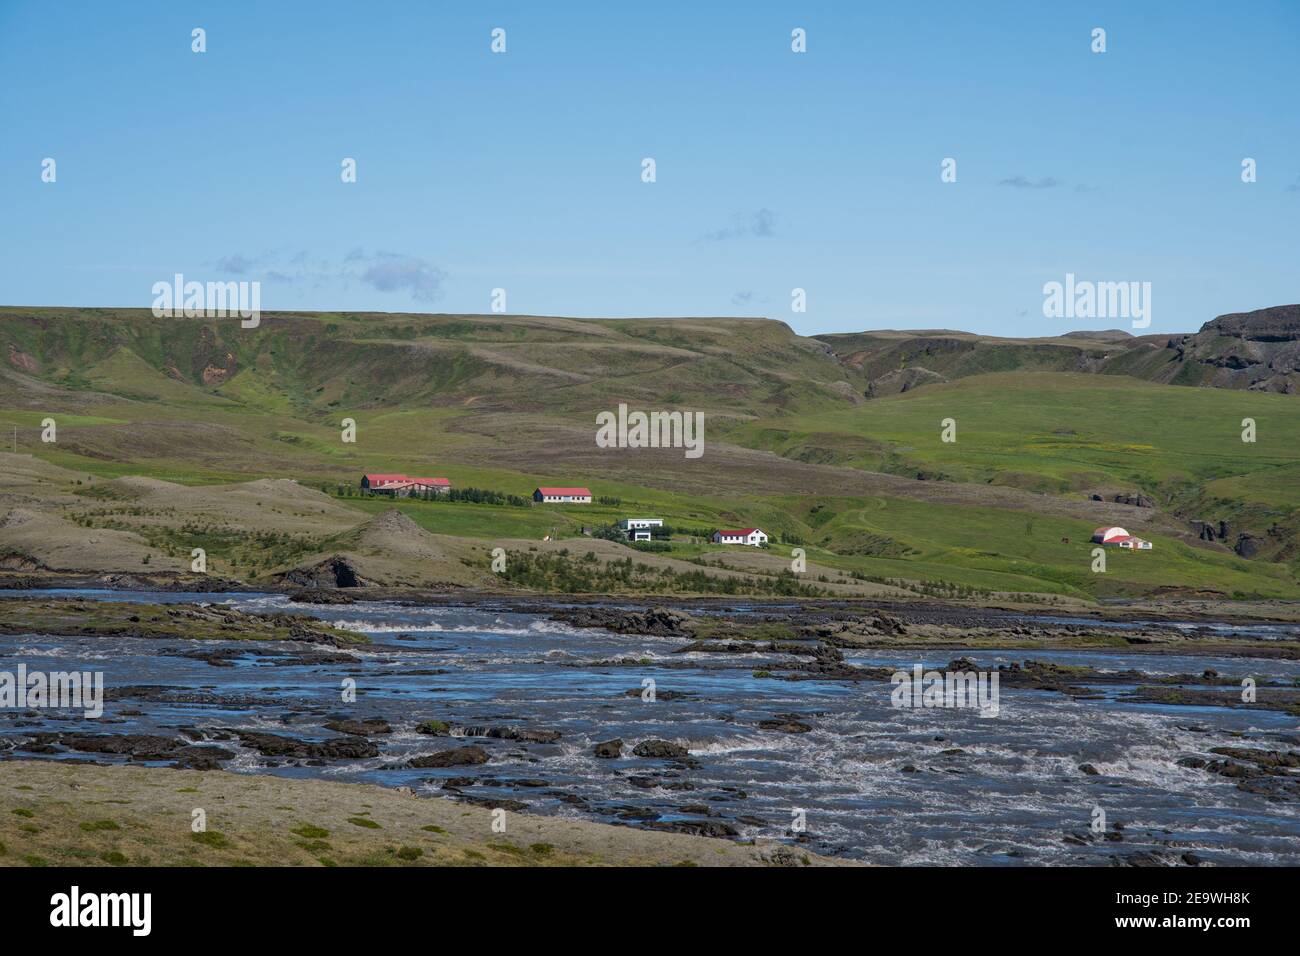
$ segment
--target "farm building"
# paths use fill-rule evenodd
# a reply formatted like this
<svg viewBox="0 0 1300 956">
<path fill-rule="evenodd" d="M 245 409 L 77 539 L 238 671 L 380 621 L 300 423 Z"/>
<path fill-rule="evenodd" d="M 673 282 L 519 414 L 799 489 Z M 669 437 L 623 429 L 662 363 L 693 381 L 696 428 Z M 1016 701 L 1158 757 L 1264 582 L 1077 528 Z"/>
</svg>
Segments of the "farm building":
<svg viewBox="0 0 1300 956">
<path fill-rule="evenodd" d="M 768 535 L 760 529 L 754 528 L 744 528 L 746 529 L 716 530 L 712 537 L 713 543 L 718 544 L 744 545 L 760 547 L 768 542 Z"/>
<path fill-rule="evenodd" d="M 653 537 L 653 528 L 662 528 L 664 523 L 662 519 L 652 518 L 628 518 L 619 520 L 618 525 L 619 529 L 624 532 L 629 540 L 636 541 L 651 541 Z"/>
<path fill-rule="evenodd" d="M 364 474 L 359 485 L 363 491 L 400 497 L 430 493 L 444 493 L 450 490 L 451 484 L 447 478 L 434 478 L 412 477 L 402 474 Z"/>
<path fill-rule="evenodd" d="M 1129 534 L 1126 529 L 1116 526 L 1096 528 L 1091 541 L 1107 546 L 1133 550 L 1152 550 L 1152 542 Z"/>
<path fill-rule="evenodd" d="M 532 496 L 535 503 L 581 503 L 590 504 L 593 496 L 587 487 L 537 487 Z"/>
</svg>

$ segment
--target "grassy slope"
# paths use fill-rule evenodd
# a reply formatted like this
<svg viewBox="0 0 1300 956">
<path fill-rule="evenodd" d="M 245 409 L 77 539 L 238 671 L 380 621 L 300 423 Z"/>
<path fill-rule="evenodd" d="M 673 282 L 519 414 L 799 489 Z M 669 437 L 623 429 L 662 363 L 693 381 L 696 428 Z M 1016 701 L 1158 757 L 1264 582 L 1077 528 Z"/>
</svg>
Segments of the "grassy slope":
<svg viewBox="0 0 1300 956">
<path fill-rule="evenodd" d="M 494 831 L 492 810 L 435 798 L 419 798 L 397 789 L 325 780 L 293 780 L 271 776 L 124 766 L 75 766 L 58 761 L 17 761 L 8 763 L 0 796 L 0 866 L 223 866 L 246 865 L 309 866 L 583 866 L 587 865 L 696 866 L 771 865 L 780 852 L 775 844 L 745 845 L 723 840 L 621 827 L 564 818 L 507 813 L 505 833 Z M 842 865 L 797 849 L 777 857 L 798 865 Z M 196 808 L 205 811 L 206 829 L 198 835 L 191 828 Z"/>
<path fill-rule="evenodd" d="M 269 318 L 251 335 L 231 323 L 157 322 L 144 313 L 103 310 L 0 310 L 0 422 L 20 425 L 20 447 L 58 465 L 106 477 L 137 473 L 193 485 L 265 476 L 294 477 L 313 488 L 354 482 L 364 469 L 444 474 L 454 482 L 525 495 L 538 483 L 581 483 L 623 500 L 622 506 L 516 508 L 410 503 L 401 505 L 427 531 L 482 539 L 562 537 L 630 513 L 656 514 L 683 526 L 752 524 L 801 536 L 812 558 L 830 567 L 881 577 L 939 580 L 989 589 L 1099 595 L 1178 587 L 1297 597 L 1294 564 L 1251 561 L 1177 537 L 1186 524 L 1133 508 L 1133 528 L 1158 541 L 1151 555 L 1113 555 L 1108 575 L 1092 575 L 1086 540 L 1097 520 L 1052 512 L 1049 497 L 1014 504 L 999 500 L 999 488 L 1031 490 L 1078 501 L 1085 491 L 1143 491 L 1185 515 L 1287 525 L 1300 496 L 1300 410 L 1289 396 L 1153 385 L 1135 379 L 1056 372 L 993 372 L 864 403 L 864 379 L 779 323 L 732 320 L 631 321 L 405 316 L 324 316 Z M 701 461 L 595 453 L 593 415 L 624 400 L 634 408 L 703 408 L 712 449 Z M 968 504 L 925 501 L 926 486 L 951 490 L 949 481 L 920 483 L 906 494 L 830 493 L 836 482 L 798 462 L 949 479 L 980 494 Z M 60 425 L 58 444 L 38 444 L 39 421 L 52 413 Z M 720 442 L 784 456 L 727 460 Z M 360 521 L 388 503 L 343 499 Z M 358 444 L 338 440 L 344 416 L 358 420 Z M 957 419 L 957 443 L 939 442 L 940 420 Z M 1243 417 L 1258 421 L 1259 442 L 1240 442 Z M 26 373 L 3 351 L 10 346 L 37 364 Z"/>
</svg>

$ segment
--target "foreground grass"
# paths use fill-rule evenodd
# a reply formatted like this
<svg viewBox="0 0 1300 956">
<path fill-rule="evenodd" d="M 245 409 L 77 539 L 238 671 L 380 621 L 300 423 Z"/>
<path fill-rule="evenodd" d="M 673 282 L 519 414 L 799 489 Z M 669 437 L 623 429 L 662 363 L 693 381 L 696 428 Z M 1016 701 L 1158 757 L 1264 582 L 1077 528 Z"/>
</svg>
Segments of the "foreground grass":
<svg viewBox="0 0 1300 956">
<path fill-rule="evenodd" d="M 492 810 L 370 785 L 237 774 L 134 767 L 75 766 L 52 761 L 5 762 L 0 792 L 0 866 L 415 866 L 766 865 L 778 845 L 759 846 L 559 818 L 505 813 L 505 832 L 494 831 Z M 783 859 L 810 866 L 829 862 L 797 849 Z M 192 822 L 200 809 L 205 814 L 205 829 L 195 833 Z"/>
</svg>

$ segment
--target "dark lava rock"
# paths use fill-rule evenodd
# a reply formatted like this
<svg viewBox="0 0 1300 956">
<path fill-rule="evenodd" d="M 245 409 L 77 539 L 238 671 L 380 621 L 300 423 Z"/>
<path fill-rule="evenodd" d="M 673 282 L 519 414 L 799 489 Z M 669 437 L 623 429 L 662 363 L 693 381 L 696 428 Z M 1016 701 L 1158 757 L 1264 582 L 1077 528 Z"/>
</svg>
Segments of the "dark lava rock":
<svg viewBox="0 0 1300 956">
<path fill-rule="evenodd" d="M 338 759 L 354 759 L 377 756 L 379 748 L 369 740 L 353 737 L 333 738 L 320 743 L 261 732 L 236 730 L 232 731 L 240 741 L 256 750 L 263 756 L 305 758 L 331 760 Z"/>
<path fill-rule="evenodd" d="M 562 738 L 558 731 L 509 727 L 485 726 L 461 726 L 438 720 L 429 720 L 423 722 L 416 727 L 417 732 L 433 736 L 476 737 L 538 743 L 552 743 Z"/>
<path fill-rule="evenodd" d="M 549 730 L 538 730 L 514 727 L 461 727 L 452 734 L 470 737 L 481 737 L 524 742 L 545 743 L 551 743 L 559 740 L 561 736 L 560 732 Z"/>
<path fill-rule="evenodd" d="M 559 620 L 576 626 L 602 628 L 620 633 L 675 637 L 690 636 L 690 616 L 683 612 L 663 607 L 656 607 L 640 611 L 601 607 L 585 607 L 561 611 L 552 615 L 552 620 Z"/>
<path fill-rule="evenodd" d="M 597 743 L 594 748 L 594 756 L 602 758 L 616 758 L 622 755 L 623 742 L 620 738 Z"/>
<path fill-rule="evenodd" d="M 1242 533 L 1239 536 L 1233 550 L 1240 556 L 1247 559 L 1256 557 L 1262 549 L 1261 539 L 1249 533 Z"/>
<path fill-rule="evenodd" d="M 1111 856 L 1111 863 L 1116 866 L 1141 867 L 1145 868 L 1175 866 L 1181 862 L 1180 858 L 1163 851 L 1137 851 L 1126 854 Z"/>
<path fill-rule="evenodd" d="M 176 769 L 187 769 L 205 771 L 221 769 L 221 763 L 232 759 L 236 756 L 234 752 L 222 748 L 210 746 L 192 746 L 181 748 L 170 755 L 176 759 L 171 766 Z"/>
<path fill-rule="evenodd" d="M 1114 497 L 1114 502 L 1142 508 L 1151 508 L 1155 507 L 1155 503 L 1153 499 L 1145 494 L 1135 493 L 1116 494 Z"/>
<path fill-rule="evenodd" d="M 645 824 L 645 828 L 672 832 L 685 833 L 695 835 L 719 838 L 737 837 L 739 833 L 732 825 L 719 820 L 709 819 L 703 820 L 652 821 Z"/>
<path fill-rule="evenodd" d="M 345 592 L 326 588 L 309 588 L 296 591 L 289 595 L 289 600 L 295 603 L 304 603 L 324 605 L 340 605 L 356 603 L 356 599 Z"/>
<path fill-rule="evenodd" d="M 360 587 L 370 583 L 361 577 L 356 568 L 343 555 L 334 555 L 311 566 L 296 568 L 278 575 L 279 580 L 283 583 L 305 589 L 308 594 L 327 589 Z"/>
<path fill-rule="evenodd" d="M 121 755 L 129 755 L 135 759 L 165 759 L 165 755 L 183 745 L 180 741 L 172 738 L 147 734 L 99 735 L 67 733 L 59 735 L 58 742 L 67 748 L 82 752 Z"/>
<path fill-rule="evenodd" d="M 645 758 L 668 759 L 679 759 L 688 757 L 689 753 L 687 749 L 671 742 L 659 739 L 650 739 L 637 744 L 633 749 L 634 755 Z"/>
<path fill-rule="evenodd" d="M 1284 768 L 1291 769 L 1300 768 L 1300 752 L 1293 751 L 1287 752 L 1237 747 L 1215 747 L 1210 750 L 1211 753 L 1251 763 L 1262 769 L 1278 771 Z"/>
<path fill-rule="evenodd" d="M 697 695 L 692 693 L 668 690 L 661 690 L 656 688 L 654 699 L 657 701 L 669 701 L 692 698 Z M 643 689 L 639 688 L 633 688 L 624 692 L 623 696 L 631 698 L 637 698 L 641 697 L 643 693 Z"/>
<path fill-rule="evenodd" d="M 330 721 L 324 724 L 326 728 L 336 732 L 350 735 L 366 737 L 378 734 L 388 734 L 392 732 L 392 728 L 385 720 L 378 718 L 370 718 L 361 720 L 347 719 Z"/>
<path fill-rule="evenodd" d="M 808 724 L 800 721 L 787 719 L 766 719 L 759 722 L 760 729 L 788 733 L 809 733 L 813 728 Z"/>
<path fill-rule="evenodd" d="M 445 750 L 432 754 L 414 758 L 409 761 L 408 766 L 414 768 L 422 769 L 477 765 L 487 763 L 489 758 L 486 750 L 476 745 Z"/>
<path fill-rule="evenodd" d="M 458 801 L 492 809 L 501 809 L 511 812 L 521 812 L 529 808 L 526 803 L 516 800 L 458 793 L 454 796 Z"/>
</svg>

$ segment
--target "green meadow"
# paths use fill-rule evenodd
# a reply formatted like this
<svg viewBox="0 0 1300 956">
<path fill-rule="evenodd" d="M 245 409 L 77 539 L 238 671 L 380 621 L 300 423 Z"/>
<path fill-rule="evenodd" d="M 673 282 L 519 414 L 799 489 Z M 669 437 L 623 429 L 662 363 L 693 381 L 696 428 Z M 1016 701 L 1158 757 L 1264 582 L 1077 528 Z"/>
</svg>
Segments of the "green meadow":
<svg viewBox="0 0 1300 956">
<path fill-rule="evenodd" d="M 48 462 L 102 478 L 141 475 L 193 486 L 283 477 L 334 495 L 369 471 L 445 476 L 455 484 L 527 497 L 538 484 L 585 485 L 618 505 L 513 507 L 465 503 L 398 501 L 396 505 L 429 532 L 478 539 L 570 537 L 628 516 L 654 516 L 684 528 L 762 526 L 780 555 L 797 542 L 816 563 L 868 578 L 1090 598 L 1174 590 L 1216 592 L 1226 597 L 1300 598 L 1300 553 L 1293 545 L 1300 522 L 1300 403 L 1290 395 L 1164 385 L 1122 376 L 1050 371 L 995 371 L 866 401 L 866 379 L 778 323 L 739 320 L 617 321 L 481 317 L 304 315 L 268 320 L 255 337 L 211 322 L 162 322 L 125 310 L 0 310 L 0 342 L 23 360 L 23 374 L 0 379 L 0 437 Z M 593 444 L 594 413 L 624 401 L 636 408 L 699 408 L 707 414 L 706 449 L 703 459 L 600 457 Z M 1108 572 L 1093 574 L 1089 496 L 1148 495 L 1157 507 L 1131 511 L 1156 548 L 1148 553 L 1107 552 Z M 1250 561 L 1233 553 L 1232 541 L 1201 543 L 1190 532 L 1191 519 L 1225 523 L 1256 536 L 1263 552 Z M 334 501 L 356 510 L 358 522 L 393 505 L 388 499 L 342 496 Z M 866 494 L 852 477 L 884 474 L 911 484 Z M 691 558 L 715 548 L 676 541 L 676 556 Z M 40 422 L 55 417 L 59 441 L 40 443 Z M 342 441 L 343 420 L 356 421 L 357 442 Z M 1255 422 L 1256 442 L 1242 442 L 1243 418 Z M 950 418 L 957 440 L 940 440 Z"/>
</svg>

